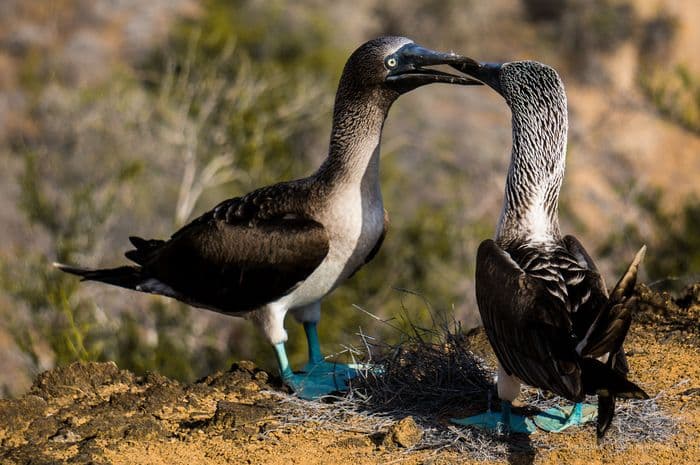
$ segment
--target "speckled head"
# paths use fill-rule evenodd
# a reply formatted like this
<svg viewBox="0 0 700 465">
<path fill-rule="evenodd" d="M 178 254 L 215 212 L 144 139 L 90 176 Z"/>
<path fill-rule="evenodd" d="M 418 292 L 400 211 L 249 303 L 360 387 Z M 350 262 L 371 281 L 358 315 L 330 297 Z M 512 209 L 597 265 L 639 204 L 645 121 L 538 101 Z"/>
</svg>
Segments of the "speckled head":
<svg viewBox="0 0 700 465">
<path fill-rule="evenodd" d="M 356 92 L 380 90 L 388 94 L 394 94 L 394 99 L 399 95 L 424 85 L 437 82 L 467 85 L 480 85 L 479 81 L 466 76 L 451 74 L 428 66 L 456 64 L 465 59 L 453 53 L 443 53 L 423 48 L 406 37 L 384 36 L 366 42 L 353 52 L 346 64 L 341 79 L 341 86 Z"/>
<path fill-rule="evenodd" d="M 455 67 L 455 68 L 485 83 L 502 95 L 511 108 L 516 107 L 539 106 L 566 110 L 566 93 L 562 82 L 556 71 L 549 66 L 535 61 L 518 61 L 501 64 L 495 63 L 478 63 L 472 60 L 467 59 Z"/>
</svg>

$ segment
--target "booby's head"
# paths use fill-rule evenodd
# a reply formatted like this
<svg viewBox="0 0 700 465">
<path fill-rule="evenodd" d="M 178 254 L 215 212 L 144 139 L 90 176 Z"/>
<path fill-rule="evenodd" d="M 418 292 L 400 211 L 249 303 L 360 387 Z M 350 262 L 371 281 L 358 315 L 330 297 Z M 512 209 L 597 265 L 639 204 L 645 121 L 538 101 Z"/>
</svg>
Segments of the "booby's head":
<svg viewBox="0 0 700 465">
<path fill-rule="evenodd" d="M 553 110 L 560 110 L 566 113 L 566 93 L 562 82 L 556 71 L 549 66 L 535 61 L 519 61 L 500 64 L 496 63 L 479 63 L 466 57 L 461 63 L 452 66 L 460 71 L 479 80 L 488 85 L 502 95 L 511 109 L 525 111 L 527 108 L 541 110 L 545 108 Z"/>
<path fill-rule="evenodd" d="M 457 64 L 465 59 L 453 53 L 443 53 L 424 48 L 404 37 L 385 36 L 366 42 L 353 52 L 346 64 L 341 79 L 341 87 L 345 87 L 354 92 L 363 91 L 373 92 L 378 91 L 393 100 L 400 95 L 423 85 L 440 82 L 444 83 L 468 85 L 478 85 L 482 83 L 467 76 L 462 76 L 431 68 L 430 66 Z"/>
</svg>

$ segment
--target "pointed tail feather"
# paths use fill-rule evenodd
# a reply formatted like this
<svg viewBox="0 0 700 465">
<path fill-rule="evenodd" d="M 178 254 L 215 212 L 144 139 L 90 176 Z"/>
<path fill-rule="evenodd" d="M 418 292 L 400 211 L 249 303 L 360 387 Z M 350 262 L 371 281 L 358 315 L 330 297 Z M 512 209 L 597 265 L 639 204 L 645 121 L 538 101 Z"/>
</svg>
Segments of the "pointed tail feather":
<svg viewBox="0 0 700 465">
<path fill-rule="evenodd" d="M 631 314 L 628 308 L 622 304 L 618 304 L 612 306 L 608 305 L 598 316 L 590 328 L 586 336 L 577 346 L 577 350 L 582 356 L 599 358 L 609 354 L 616 354 L 620 349 L 631 325 Z"/>
<path fill-rule="evenodd" d="M 615 410 L 616 401 L 614 396 L 606 395 L 598 395 L 598 410 L 596 432 L 597 440 L 600 442 L 611 425 Z"/>
<path fill-rule="evenodd" d="M 626 378 L 627 367 L 624 354 L 621 350 L 623 343 L 631 324 L 631 312 L 625 303 L 632 295 L 636 283 L 638 270 L 646 252 L 646 246 L 642 246 L 627 269 L 610 294 L 609 301 L 593 323 L 585 337 L 577 347 L 577 351 L 584 357 L 581 362 L 583 387 L 586 394 L 598 394 L 598 416 L 596 432 L 598 442 L 602 439 L 612 423 L 615 411 L 616 398 L 648 399 L 646 392 Z M 608 355 L 608 363 L 603 363 L 595 359 Z M 616 365 L 616 358 L 621 360 Z"/>
<path fill-rule="evenodd" d="M 629 308 L 623 303 L 632 295 L 636 282 L 638 270 L 646 251 L 646 246 L 642 246 L 627 269 L 610 294 L 609 301 L 594 321 L 585 337 L 577 346 L 578 353 L 585 357 L 602 357 L 609 354 L 614 356 L 621 348 L 631 323 L 631 314 Z"/>
<path fill-rule="evenodd" d="M 166 241 L 153 239 L 148 240 L 135 236 L 130 236 L 129 239 L 132 244 L 136 249 L 125 252 L 125 256 L 132 261 L 138 264 L 142 265 L 152 257 L 154 252 L 156 252 Z"/>
<path fill-rule="evenodd" d="M 632 294 L 636 283 L 638 271 L 646 252 L 646 245 L 643 245 L 637 253 L 626 271 L 615 286 L 610 294 L 610 302 L 617 303 L 621 302 Z"/>
<path fill-rule="evenodd" d="M 581 363 L 583 388 L 586 394 L 598 394 L 598 407 L 597 436 L 600 441 L 608 429 L 613 419 L 615 408 L 615 398 L 640 399 L 648 399 L 649 397 L 644 390 L 607 365 L 597 360 L 590 358 L 584 358 Z"/>
<path fill-rule="evenodd" d="M 145 280 L 141 272 L 141 268 L 132 266 L 126 266 L 109 269 L 91 269 L 76 267 L 59 263 L 53 263 L 53 266 L 65 272 L 79 276 L 85 281 L 97 281 L 106 283 L 130 289 L 139 290 L 137 287 Z"/>
<path fill-rule="evenodd" d="M 634 399 L 648 399 L 649 397 L 644 390 L 607 365 L 595 359 L 589 358 L 583 358 L 581 362 L 582 374 L 582 382 L 584 391 L 588 394 L 609 394 L 619 398 Z"/>
</svg>

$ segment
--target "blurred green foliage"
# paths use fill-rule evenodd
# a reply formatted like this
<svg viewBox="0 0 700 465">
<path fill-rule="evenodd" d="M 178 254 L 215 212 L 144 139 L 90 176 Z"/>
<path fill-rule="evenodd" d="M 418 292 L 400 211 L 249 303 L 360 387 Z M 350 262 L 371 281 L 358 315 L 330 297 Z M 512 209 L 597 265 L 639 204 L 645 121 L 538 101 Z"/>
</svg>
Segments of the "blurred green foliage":
<svg viewBox="0 0 700 465">
<path fill-rule="evenodd" d="M 78 294 L 79 283 L 65 274 L 53 270 L 48 258 L 31 251 L 25 251 L 24 259 L 12 264 L 2 263 L 0 267 L 0 283 L 7 292 L 25 305 L 29 312 L 24 316 L 28 321 L 18 317 L 10 322 L 13 334 L 21 349 L 28 354 L 35 365 L 39 367 L 41 346 L 47 346 L 58 365 L 77 360 L 96 360 L 102 357 L 105 328 L 100 327 L 95 316 L 94 303 Z M 24 156 L 24 171 L 20 181 L 21 193 L 21 208 L 32 225 L 48 235 L 55 243 L 55 253 L 59 261 L 69 261 L 78 250 L 89 251 L 95 248 L 115 202 L 117 190 L 138 176 L 140 172 L 137 165 L 127 161 L 108 179 L 93 179 L 72 187 L 63 186 L 65 197 L 62 202 L 47 194 L 45 182 L 47 155 L 28 152 Z"/>
<path fill-rule="evenodd" d="M 661 284 L 664 289 L 679 291 L 700 278 L 700 204 L 699 200 L 692 197 L 686 200 L 680 209 L 674 213 L 666 212 L 662 206 L 663 194 L 657 190 L 640 194 L 635 202 L 644 213 L 650 226 L 650 232 L 642 233 L 638 222 L 625 224 L 619 232 L 611 235 L 599 252 L 604 256 L 610 256 L 624 250 L 629 257 L 644 243 L 649 248 L 645 258 L 645 268 L 651 283 Z M 629 263 L 619 262 L 616 272 L 622 273 Z"/>
<path fill-rule="evenodd" d="M 640 73 L 640 85 L 655 106 L 660 112 L 689 130 L 700 134 L 700 76 L 690 71 L 688 67 L 680 63 L 669 70 L 658 67 L 646 73 Z"/>
<path fill-rule="evenodd" d="M 660 113 L 685 128 L 696 133 L 700 133 L 700 76 L 693 72 L 686 63 L 669 63 L 669 57 L 677 34 L 679 21 L 676 17 L 662 9 L 650 20 L 645 23 L 643 28 L 640 47 L 641 63 L 641 71 L 638 75 L 638 82 L 643 92 Z"/>
<path fill-rule="evenodd" d="M 604 82 L 605 76 L 601 74 L 600 57 L 606 53 L 610 52 L 629 39 L 635 37 L 638 27 L 638 21 L 633 4 L 627 1 L 607 0 L 571 0 L 563 1 L 541 0 L 523 0 L 526 14 L 531 20 L 548 27 L 548 39 L 555 47 L 559 48 L 571 68 L 575 71 L 572 75 L 585 82 Z"/>
</svg>

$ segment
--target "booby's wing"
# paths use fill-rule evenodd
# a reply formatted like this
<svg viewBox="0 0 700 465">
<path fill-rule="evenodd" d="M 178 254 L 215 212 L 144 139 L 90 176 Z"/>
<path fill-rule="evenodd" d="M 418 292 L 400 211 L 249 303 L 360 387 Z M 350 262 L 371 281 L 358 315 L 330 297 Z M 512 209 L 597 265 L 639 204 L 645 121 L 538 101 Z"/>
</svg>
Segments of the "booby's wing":
<svg viewBox="0 0 700 465">
<path fill-rule="evenodd" d="M 186 233 L 181 233 L 164 245 L 144 267 L 144 272 L 173 289 L 177 295 L 172 296 L 189 303 L 229 313 L 243 312 L 273 301 L 290 292 L 316 269 L 328 253 L 328 238 L 324 226 L 312 220 L 301 218 L 257 221 L 254 225 L 232 225 L 220 220 L 214 220 L 191 227 Z"/>
<path fill-rule="evenodd" d="M 565 247 L 569 252 L 579 263 L 582 267 L 586 268 L 597 275 L 597 280 L 588 281 L 590 284 L 597 289 L 596 293 L 602 295 L 607 298 L 608 294 L 606 284 L 595 263 L 579 240 L 574 235 L 566 235 L 563 239 L 563 243 Z"/>
<path fill-rule="evenodd" d="M 165 295 L 193 305 L 227 313 L 242 313 L 276 300 L 290 292 L 316 269 L 327 255 L 329 248 L 328 235 L 323 225 L 303 215 L 303 185 L 284 183 L 257 190 L 243 197 L 227 200 L 182 228 L 167 241 L 130 238 L 136 248 L 125 255 L 142 266 L 122 267 L 111 270 L 85 270 L 69 267 L 61 268 L 88 279 L 105 282 L 141 291 Z"/>
<path fill-rule="evenodd" d="M 584 247 L 577 238 L 571 235 L 566 235 L 562 241 L 564 247 L 586 272 L 586 277 L 578 285 L 569 285 L 570 299 L 574 303 L 572 319 L 574 324 L 574 331 L 580 339 L 584 338 L 604 307 L 608 304 L 608 293 L 605 282 L 595 263 Z"/>
<path fill-rule="evenodd" d="M 500 363 L 507 373 L 516 376 L 528 384 L 550 390 L 561 396 L 579 401 L 582 395 L 581 382 L 581 373 L 574 348 L 573 327 L 569 312 L 559 298 L 551 294 L 541 279 L 529 275 L 502 249 L 492 240 L 483 241 L 478 249 L 476 272 L 476 296 L 483 323 L 492 346 Z"/>
</svg>

